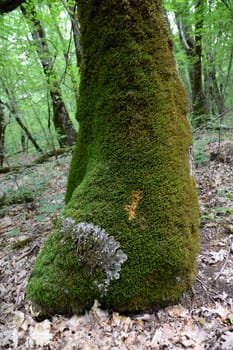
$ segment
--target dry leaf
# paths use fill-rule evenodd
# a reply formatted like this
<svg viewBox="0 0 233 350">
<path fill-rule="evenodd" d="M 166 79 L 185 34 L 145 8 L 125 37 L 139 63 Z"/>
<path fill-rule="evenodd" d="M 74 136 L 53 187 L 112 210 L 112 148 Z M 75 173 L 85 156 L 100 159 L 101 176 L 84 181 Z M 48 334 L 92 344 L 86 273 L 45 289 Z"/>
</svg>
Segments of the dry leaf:
<svg viewBox="0 0 233 350">
<path fill-rule="evenodd" d="M 130 317 L 127 317 L 119 315 L 119 313 L 115 312 L 112 315 L 112 322 L 111 324 L 112 326 L 123 327 L 123 328 L 126 332 L 129 328 L 131 324 L 131 320 Z"/>
<path fill-rule="evenodd" d="M 187 309 L 185 309 L 182 305 L 178 304 L 180 305 L 176 305 L 168 308 L 168 312 L 169 316 L 177 318 L 178 317 L 184 318 L 188 316 L 189 313 Z"/>
<path fill-rule="evenodd" d="M 150 346 L 153 347 L 158 347 L 160 344 L 161 346 L 164 339 L 164 335 L 160 327 L 159 329 L 157 329 L 152 339 Z"/>
<path fill-rule="evenodd" d="M 49 342 L 53 337 L 52 333 L 50 332 L 51 330 L 51 325 L 50 321 L 46 319 L 42 322 L 36 324 L 35 326 L 31 331 L 30 336 L 33 342 L 36 346 L 43 346 L 49 343 Z"/>
<path fill-rule="evenodd" d="M 20 328 L 23 323 L 25 318 L 25 314 L 23 312 L 19 311 L 15 311 L 14 313 L 13 320 L 14 323 L 17 328 Z"/>
</svg>

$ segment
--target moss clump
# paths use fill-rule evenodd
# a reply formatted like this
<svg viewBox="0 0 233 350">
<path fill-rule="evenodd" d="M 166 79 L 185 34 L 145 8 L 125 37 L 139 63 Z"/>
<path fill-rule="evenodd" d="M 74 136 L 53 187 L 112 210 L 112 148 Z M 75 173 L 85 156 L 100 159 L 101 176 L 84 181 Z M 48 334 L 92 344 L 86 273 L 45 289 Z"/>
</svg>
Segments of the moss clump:
<svg viewBox="0 0 233 350">
<path fill-rule="evenodd" d="M 92 305 L 92 296 L 88 297 L 88 293 L 90 286 L 89 274 L 81 265 L 77 255 L 74 242 L 70 239 L 64 240 L 62 234 L 58 231 L 55 230 L 49 237 L 43 249 L 37 258 L 27 291 L 28 297 L 32 299 L 43 314 L 83 312 L 86 308 L 90 308 Z M 79 274 L 74 272 L 78 270 Z M 96 292 L 92 289 L 92 293 Z"/>
<path fill-rule="evenodd" d="M 196 259 L 199 249 L 199 213 L 195 181 L 190 174 L 189 163 L 189 148 L 192 142 L 190 127 L 186 119 L 187 99 L 177 74 L 166 23 L 163 17 L 161 1 L 147 0 L 131 0 L 127 1 L 111 0 L 96 0 L 88 3 L 83 0 L 79 0 L 79 7 L 83 53 L 78 118 L 80 125 L 79 135 L 70 170 L 66 198 L 65 216 L 74 218 L 77 223 L 86 222 L 98 225 L 120 242 L 120 249 L 129 257 L 120 270 L 120 279 L 111 282 L 107 294 L 103 296 L 91 285 L 88 273 L 88 266 L 80 265 L 73 241 L 64 243 L 61 235 L 57 232 L 51 235 L 37 259 L 32 277 L 29 282 L 28 296 L 46 312 L 81 312 L 91 305 L 96 297 L 104 306 L 120 311 L 150 310 L 156 305 L 178 300 L 182 293 L 192 285 L 196 272 Z M 69 293 L 61 293 L 64 287 Z"/>
</svg>

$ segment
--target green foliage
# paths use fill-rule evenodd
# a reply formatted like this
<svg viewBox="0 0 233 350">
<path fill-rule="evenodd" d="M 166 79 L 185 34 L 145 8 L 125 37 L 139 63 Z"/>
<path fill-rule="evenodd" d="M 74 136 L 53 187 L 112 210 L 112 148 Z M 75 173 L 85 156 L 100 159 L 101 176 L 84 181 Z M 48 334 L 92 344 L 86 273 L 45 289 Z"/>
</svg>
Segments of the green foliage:
<svg viewBox="0 0 233 350">
<path fill-rule="evenodd" d="M 45 213 L 49 214 L 53 213 L 57 210 L 61 209 L 63 206 L 63 204 L 57 203 L 49 203 L 45 205 L 41 207 L 40 206 L 40 211 L 41 213 Z"/>
<path fill-rule="evenodd" d="M 165 0 L 163 2 L 170 24 L 172 35 L 174 39 L 175 55 L 180 75 L 189 94 L 191 103 L 192 103 L 192 93 L 193 83 L 192 81 L 195 69 L 194 65 L 197 57 L 195 49 L 197 42 L 195 45 L 196 35 L 198 35 L 202 42 L 202 55 L 201 59 L 202 69 L 202 90 L 198 93 L 203 97 L 206 116 L 200 115 L 195 123 L 194 128 L 199 122 L 204 124 L 210 120 L 212 115 L 221 114 L 226 107 L 233 105 L 233 100 L 231 91 L 233 86 L 232 71 L 232 16 L 233 10 L 231 5 L 224 1 L 219 1 L 215 0 L 210 2 L 202 1 L 203 13 L 197 10 L 201 2 L 197 2 L 193 0 L 184 1 L 170 0 Z M 197 26 L 201 19 L 203 19 L 203 25 Z"/>
<path fill-rule="evenodd" d="M 28 188 L 20 187 L 19 188 L 13 189 L 6 189 L 5 192 L 5 196 L 3 202 L 2 204 L 1 202 L 1 206 L 5 205 L 6 206 L 14 204 L 22 203 L 31 202 L 34 200 L 35 196 L 35 194 L 27 189 Z"/>
<path fill-rule="evenodd" d="M 6 213 L 7 208 L 5 207 L 7 206 L 1 206 L 0 204 L 0 218 L 4 217 Z"/>
<path fill-rule="evenodd" d="M 41 214 L 46 213 L 48 214 L 53 213 L 58 210 L 60 211 L 60 209 L 64 207 L 63 200 L 61 203 L 61 198 L 62 200 L 64 199 L 64 195 L 60 194 L 58 195 L 52 196 L 44 198 L 39 201 L 40 203 L 40 209 L 39 209 Z"/>
<path fill-rule="evenodd" d="M 228 215 L 226 214 L 232 215 L 233 213 L 233 209 L 228 207 L 216 207 L 212 209 L 214 213 L 216 213 L 218 215 Z"/>
<path fill-rule="evenodd" d="M 43 222 L 45 220 L 46 216 L 45 214 L 40 214 L 36 216 L 36 221 L 39 222 Z"/>
<path fill-rule="evenodd" d="M 36 217 L 36 220 L 39 222 L 43 222 L 48 215 L 49 214 L 53 214 L 57 212 L 61 212 L 64 206 L 63 199 L 64 199 L 64 195 L 60 194 L 56 195 L 53 195 L 39 200 L 40 205 L 39 209 L 39 213 Z"/>
<path fill-rule="evenodd" d="M 44 150 L 58 145 L 56 138 L 56 133 L 51 120 L 51 103 L 48 90 L 48 85 L 38 60 L 35 44 L 31 38 L 30 33 L 30 29 L 20 10 L 18 9 L 1 17 L 0 26 L 0 99 L 8 104 L 13 103 L 17 110 L 21 119 L 28 128 L 33 136 Z M 45 27 L 49 48 L 52 58 L 53 68 L 62 87 L 62 93 L 73 122 L 77 124 L 75 117 L 76 104 L 75 97 L 79 80 L 72 37 L 70 18 L 61 2 L 58 2 L 50 4 L 34 2 L 37 7 L 38 19 L 42 21 Z M 7 154 L 11 154 L 22 150 L 21 141 L 21 130 L 16 121 L 13 113 L 6 108 L 5 110 L 7 127 L 6 132 L 5 149 Z M 28 145 L 30 152 L 34 150 L 30 142 Z M 48 119 L 51 125 L 50 129 L 48 129 Z M 6 87 L 10 93 L 10 97 L 6 92 Z"/>
<path fill-rule="evenodd" d="M 20 229 L 14 228 L 16 229 L 11 230 L 7 235 L 9 237 L 16 237 L 20 235 L 21 233 Z"/>
<path fill-rule="evenodd" d="M 179 5 L 184 3 L 186 1 L 184 0 L 165 0 L 163 5 L 164 5 L 165 10 L 169 12 L 175 12 L 177 8 Z"/>
<path fill-rule="evenodd" d="M 206 165 L 209 161 L 209 156 L 207 152 L 206 153 L 206 148 L 211 141 L 211 139 L 206 136 L 204 138 L 201 133 L 194 139 L 193 148 L 194 157 L 195 163 L 197 166 Z"/>
<path fill-rule="evenodd" d="M 233 315 L 230 315 L 229 317 L 229 321 L 232 326 L 233 324 Z"/>
<path fill-rule="evenodd" d="M 189 119 L 193 128 L 195 129 L 199 126 L 205 124 L 207 128 L 208 126 L 211 121 L 211 116 L 206 114 L 194 115 L 191 113 Z"/>
</svg>

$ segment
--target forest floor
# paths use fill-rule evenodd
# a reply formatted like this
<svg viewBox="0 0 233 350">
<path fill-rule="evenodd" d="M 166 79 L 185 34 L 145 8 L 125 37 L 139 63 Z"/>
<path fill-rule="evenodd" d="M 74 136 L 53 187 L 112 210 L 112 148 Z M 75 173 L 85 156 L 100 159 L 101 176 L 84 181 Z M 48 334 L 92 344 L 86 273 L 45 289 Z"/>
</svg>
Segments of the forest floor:
<svg viewBox="0 0 233 350">
<path fill-rule="evenodd" d="M 213 142 L 206 151 L 212 161 L 208 161 L 196 169 L 196 176 L 198 187 L 201 212 L 201 250 L 198 259 L 198 275 L 191 295 L 186 295 L 178 304 L 162 309 L 155 313 L 145 313 L 126 316 L 104 310 L 95 302 L 91 310 L 84 315 L 68 317 L 57 315 L 39 322 L 30 304 L 25 301 L 25 288 L 36 256 L 52 228 L 55 215 L 60 215 L 64 206 L 64 196 L 70 156 L 62 156 L 57 160 L 51 160 L 43 164 L 27 168 L 19 173 L 0 174 L 1 186 L 7 191 L 27 189 L 33 193 L 34 199 L 30 202 L 9 205 L 0 211 L 0 349 L 98 350 L 155 349 L 186 349 L 233 350 L 233 183 L 233 144 L 225 141 L 221 146 L 221 157 L 216 157 L 218 145 Z"/>
</svg>

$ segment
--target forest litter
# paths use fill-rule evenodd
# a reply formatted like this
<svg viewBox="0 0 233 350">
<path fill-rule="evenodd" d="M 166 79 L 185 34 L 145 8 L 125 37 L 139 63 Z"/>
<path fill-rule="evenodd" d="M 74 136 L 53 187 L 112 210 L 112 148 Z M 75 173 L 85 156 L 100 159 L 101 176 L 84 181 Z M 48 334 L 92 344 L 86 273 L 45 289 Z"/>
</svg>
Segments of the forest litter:
<svg viewBox="0 0 233 350">
<path fill-rule="evenodd" d="M 75 315 L 68 317 L 57 315 L 40 321 L 29 302 L 25 301 L 25 288 L 36 256 L 52 228 L 55 217 L 61 213 L 64 205 L 64 196 L 70 156 L 62 156 L 55 160 L 29 168 L 20 173 L 0 174 L 0 181 L 3 190 L 25 188 L 33 193 L 34 201 L 16 203 L 0 209 L 0 349 L 96 350 L 159 349 L 233 350 L 233 183 L 233 145 L 229 142 L 221 145 L 221 152 L 227 156 L 219 158 L 213 156 L 217 145 L 212 143 L 207 152 L 212 160 L 196 169 L 196 174 L 201 212 L 201 250 L 198 259 L 198 273 L 196 283 L 191 292 L 186 294 L 178 304 L 161 309 L 153 313 L 147 313 L 124 315 L 102 309 L 96 300 L 91 310 L 81 316 Z"/>
</svg>

